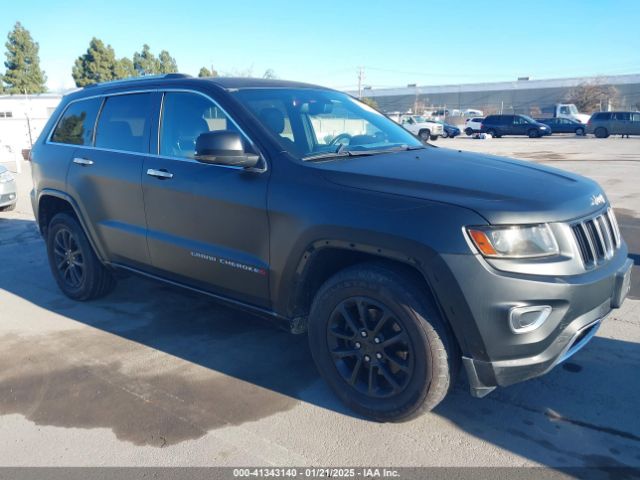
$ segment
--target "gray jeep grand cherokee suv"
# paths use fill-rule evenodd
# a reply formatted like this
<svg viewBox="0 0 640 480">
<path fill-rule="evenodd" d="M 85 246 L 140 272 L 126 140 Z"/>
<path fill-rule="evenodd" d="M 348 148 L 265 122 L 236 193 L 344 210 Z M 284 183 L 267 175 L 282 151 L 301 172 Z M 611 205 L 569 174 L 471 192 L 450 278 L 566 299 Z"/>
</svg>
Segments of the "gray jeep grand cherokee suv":
<svg viewBox="0 0 640 480">
<path fill-rule="evenodd" d="M 195 290 L 283 323 L 294 333 L 308 332 L 311 353 L 320 372 L 339 397 L 354 410 L 378 420 L 398 420 L 436 406 L 449 391 L 461 363 L 465 368 L 473 396 L 483 396 L 495 388 L 544 374 L 586 344 L 612 309 L 620 306 L 628 290 L 631 265 L 612 210 L 600 186 L 587 178 L 532 163 L 427 146 L 383 115 L 343 93 L 302 83 L 249 79 L 195 79 L 173 74 L 95 85 L 65 96 L 33 149 L 33 206 L 55 279 L 64 293 L 75 300 L 89 300 L 106 294 L 114 287 L 117 270 L 125 270 Z"/>
</svg>

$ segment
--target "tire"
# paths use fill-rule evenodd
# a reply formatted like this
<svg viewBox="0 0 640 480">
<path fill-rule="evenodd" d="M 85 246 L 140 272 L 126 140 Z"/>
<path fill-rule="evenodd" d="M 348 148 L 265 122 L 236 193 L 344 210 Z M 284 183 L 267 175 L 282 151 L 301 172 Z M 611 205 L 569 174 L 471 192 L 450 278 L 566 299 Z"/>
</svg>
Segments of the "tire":
<svg viewBox="0 0 640 480">
<path fill-rule="evenodd" d="M 423 142 L 427 142 L 429 139 L 431 135 L 430 130 L 426 129 L 420 131 L 418 136 Z"/>
<path fill-rule="evenodd" d="M 580 127 L 575 130 L 575 134 L 578 136 L 583 136 L 585 135 L 585 131 L 584 128 Z"/>
<path fill-rule="evenodd" d="M 469 136 L 473 135 L 474 131 L 469 127 L 467 127 L 466 129 L 465 127 L 464 133 L 468 136 Z"/>
<path fill-rule="evenodd" d="M 460 360 L 457 344 L 423 285 L 417 285 L 410 276 L 389 267 L 373 263 L 353 266 L 338 273 L 324 283 L 316 295 L 311 308 L 308 333 L 311 353 L 321 375 L 340 399 L 355 412 L 378 421 L 395 421 L 404 420 L 432 409 L 444 399 L 455 380 Z M 376 328 L 384 313 L 388 314 L 380 329 Z M 368 321 L 361 323 L 362 312 L 367 312 Z M 331 353 L 336 351 L 342 354 L 338 356 Z M 389 375 L 395 382 L 395 386 L 389 379 Z M 340 348 L 351 354 L 345 355 Z M 392 338 L 400 339 L 389 343 Z"/>
<path fill-rule="evenodd" d="M 529 139 L 530 138 L 537 138 L 541 136 L 539 132 L 538 131 L 534 129 L 530 129 L 528 132 Z"/>
<path fill-rule="evenodd" d="M 595 129 L 594 134 L 597 138 L 605 138 L 609 137 L 609 134 L 606 128 L 602 127 L 599 127 Z"/>
<path fill-rule="evenodd" d="M 449 138 L 449 135 L 447 131 L 445 130 L 443 130 L 443 132 L 441 136 L 443 137 L 441 138 Z"/>
<path fill-rule="evenodd" d="M 102 297 L 111 291 L 114 287 L 116 282 L 114 276 L 97 258 L 81 226 L 73 216 L 67 213 L 57 213 L 50 222 L 47 231 L 47 250 L 50 267 L 56 282 L 65 295 L 74 300 L 85 301 Z"/>
<path fill-rule="evenodd" d="M 439 137 L 438 135 L 432 135 L 428 138 L 432 141 L 437 141 Z"/>
<path fill-rule="evenodd" d="M 486 133 L 490 135 L 494 138 L 498 138 L 498 136 L 495 130 L 493 129 L 488 129 Z"/>
<path fill-rule="evenodd" d="M 4 212 L 13 211 L 16 209 L 16 203 L 14 203 L 8 206 L 0 207 L 0 212 Z"/>
</svg>

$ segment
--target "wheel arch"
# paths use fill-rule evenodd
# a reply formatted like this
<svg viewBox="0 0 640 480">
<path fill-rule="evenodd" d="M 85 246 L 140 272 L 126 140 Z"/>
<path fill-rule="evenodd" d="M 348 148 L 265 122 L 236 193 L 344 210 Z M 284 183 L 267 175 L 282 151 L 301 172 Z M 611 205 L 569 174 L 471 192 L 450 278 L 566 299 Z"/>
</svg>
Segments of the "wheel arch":
<svg viewBox="0 0 640 480">
<path fill-rule="evenodd" d="M 419 259 L 401 252 L 378 246 L 339 240 L 322 240 L 315 242 L 306 249 L 298 262 L 294 277 L 292 291 L 287 300 L 288 316 L 294 319 L 293 323 L 297 332 L 302 332 L 306 330 L 308 314 L 315 295 L 324 282 L 337 273 L 349 267 L 360 264 L 373 263 L 384 266 L 410 278 L 418 285 L 425 287 L 425 293 L 429 296 L 456 342 L 460 345 L 461 340 L 449 320 L 439 301 L 427 271 Z"/>
<path fill-rule="evenodd" d="M 100 261 L 104 263 L 105 256 L 103 251 L 99 246 L 95 239 L 95 232 L 88 227 L 88 223 L 85 221 L 78 204 L 71 196 L 64 192 L 58 190 L 48 189 L 43 189 L 37 197 L 36 220 L 38 228 L 42 236 L 46 238 L 48 225 L 51 220 L 57 213 L 66 212 L 71 214 L 77 219 L 97 257 Z"/>
</svg>

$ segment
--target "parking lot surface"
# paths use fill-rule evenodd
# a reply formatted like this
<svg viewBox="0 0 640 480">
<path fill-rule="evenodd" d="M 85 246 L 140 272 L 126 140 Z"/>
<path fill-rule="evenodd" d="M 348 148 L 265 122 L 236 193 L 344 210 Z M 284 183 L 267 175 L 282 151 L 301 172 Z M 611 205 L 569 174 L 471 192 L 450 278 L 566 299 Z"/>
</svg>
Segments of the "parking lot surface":
<svg viewBox="0 0 640 480">
<path fill-rule="evenodd" d="M 584 174 L 600 182 L 615 207 L 622 230 L 636 264 L 630 296 L 622 308 L 613 312 L 588 346 L 544 377 L 496 391 L 484 399 L 471 398 L 462 373 L 453 392 L 435 411 L 403 424 L 380 424 L 358 418 L 340 404 L 317 374 L 304 337 L 284 333 L 245 313 L 222 307 L 208 298 L 132 276 L 120 281 L 114 293 L 103 299 L 81 304 L 62 296 L 49 272 L 44 244 L 36 230 L 28 199 L 31 182 L 28 163 L 19 177 L 19 204 L 15 212 L 0 213 L 0 465 L 126 466 L 285 465 L 432 466 L 640 466 L 640 375 L 640 139 L 555 137 L 537 139 L 515 138 L 476 140 L 470 138 L 440 139 L 437 146 L 519 157 Z"/>
</svg>

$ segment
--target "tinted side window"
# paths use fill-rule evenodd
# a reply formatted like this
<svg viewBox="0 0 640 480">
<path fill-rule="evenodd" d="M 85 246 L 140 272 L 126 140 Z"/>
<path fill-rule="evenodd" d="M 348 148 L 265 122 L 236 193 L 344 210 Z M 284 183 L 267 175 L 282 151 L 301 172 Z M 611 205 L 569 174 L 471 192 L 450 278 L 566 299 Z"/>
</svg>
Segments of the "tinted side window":
<svg viewBox="0 0 640 480">
<path fill-rule="evenodd" d="M 102 97 L 74 102 L 68 107 L 59 121 L 51 137 L 51 142 L 78 145 L 92 145 L 93 133 L 96 118 L 102 102 Z"/>
<path fill-rule="evenodd" d="M 611 113 L 607 112 L 600 112 L 595 115 L 594 120 L 599 120 L 601 121 L 606 120 L 610 120 L 611 118 Z"/>
<path fill-rule="evenodd" d="M 152 95 L 148 93 L 112 96 L 106 99 L 98 121 L 95 146 L 99 148 L 105 148 L 130 152 L 138 152 L 143 153 L 148 152 L 148 144 L 150 120 L 150 115 L 152 104 Z"/>
<path fill-rule="evenodd" d="M 630 119 L 630 113 L 628 112 L 615 112 L 617 113 L 613 113 L 612 116 L 614 120 L 627 121 Z"/>
<path fill-rule="evenodd" d="M 160 154 L 173 157 L 194 158 L 196 140 L 199 135 L 210 131 L 227 130 L 237 130 L 233 123 L 218 106 L 207 98 L 197 94 L 182 92 L 168 92 L 164 95 L 160 137 Z M 245 141 L 245 150 L 248 148 Z"/>
<path fill-rule="evenodd" d="M 495 124 L 499 123 L 499 117 L 497 116 L 488 116 L 484 119 L 483 123 L 491 124 Z M 474 120 L 480 122 L 482 121 L 480 120 Z"/>
</svg>

